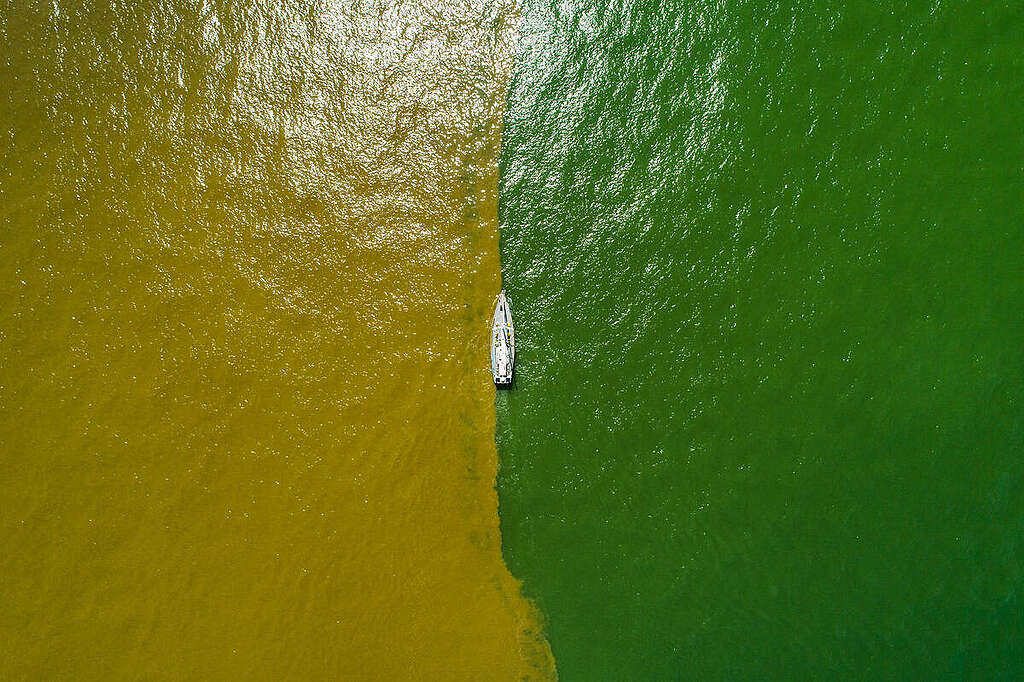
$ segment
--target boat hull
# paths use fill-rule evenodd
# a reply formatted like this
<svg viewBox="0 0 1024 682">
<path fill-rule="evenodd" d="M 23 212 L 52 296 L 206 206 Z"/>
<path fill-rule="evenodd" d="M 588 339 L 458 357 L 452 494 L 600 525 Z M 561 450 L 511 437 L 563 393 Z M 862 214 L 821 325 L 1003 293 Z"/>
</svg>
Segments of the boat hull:
<svg viewBox="0 0 1024 682">
<path fill-rule="evenodd" d="M 491 339 L 491 364 L 494 383 L 499 386 L 510 386 L 514 377 L 515 343 L 514 328 L 509 304 L 503 289 L 497 298 L 492 322 Z"/>
</svg>

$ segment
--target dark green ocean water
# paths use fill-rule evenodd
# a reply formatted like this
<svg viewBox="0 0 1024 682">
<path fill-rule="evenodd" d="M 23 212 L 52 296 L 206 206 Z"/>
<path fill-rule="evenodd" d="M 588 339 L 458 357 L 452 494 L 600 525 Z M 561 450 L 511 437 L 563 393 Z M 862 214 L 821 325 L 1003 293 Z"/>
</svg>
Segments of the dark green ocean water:
<svg viewBox="0 0 1024 682">
<path fill-rule="evenodd" d="M 502 152 L 501 219 L 504 281 L 517 319 L 517 390 L 498 395 L 499 487 L 505 560 L 547 617 L 550 640 L 562 680 L 1022 678 L 1024 673 L 1024 8 L 1020 2 L 679 2 L 526 0 Z"/>
</svg>

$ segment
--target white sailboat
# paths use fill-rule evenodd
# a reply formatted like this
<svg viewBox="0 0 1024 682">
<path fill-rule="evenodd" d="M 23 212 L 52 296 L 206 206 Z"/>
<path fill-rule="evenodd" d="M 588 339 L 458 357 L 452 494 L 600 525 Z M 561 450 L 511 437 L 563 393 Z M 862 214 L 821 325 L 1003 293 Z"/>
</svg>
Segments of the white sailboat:
<svg viewBox="0 0 1024 682">
<path fill-rule="evenodd" d="M 515 336 L 510 308 L 504 290 L 501 291 L 497 297 L 492 326 L 492 338 L 491 357 L 492 371 L 495 384 L 501 386 L 506 386 L 512 383 L 513 377 L 515 354 Z"/>
</svg>

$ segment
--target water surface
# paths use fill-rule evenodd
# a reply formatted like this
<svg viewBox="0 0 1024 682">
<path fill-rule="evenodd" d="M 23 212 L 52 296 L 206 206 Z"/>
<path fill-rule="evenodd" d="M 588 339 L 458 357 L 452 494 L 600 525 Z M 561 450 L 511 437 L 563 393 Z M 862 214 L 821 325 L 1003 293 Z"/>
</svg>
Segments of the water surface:
<svg viewBox="0 0 1024 682">
<path fill-rule="evenodd" d="M 517 390 L 499 396 L 500 495 L 505 559 L 546 614 L 553 652 L 564 680 L 1019 678 L 1024 660 L 1024 459 L 1024 178 L 1022 9 L 1020 3 L 875 2 L 559 2 L 526 0 L 502 151 L 502 266 L 517 323 Z"/>
<path fill-rule="evenodd" d="M 0 677 L 15 679 L 510 679 L 551 677 L 554 668 L 529 606 L 502 562 L 496 510 L 493 391 L 486 366 L 487 317 L 499 282 L 496 223 L 497 146 L 515 21 L 514 7 L 492 2 L 329 2 L 78 4 L 9 3 L 0 13 L 6 55 L 0 64 L 2 134 L 0 221 L 0 587 Z"/>
</svg>

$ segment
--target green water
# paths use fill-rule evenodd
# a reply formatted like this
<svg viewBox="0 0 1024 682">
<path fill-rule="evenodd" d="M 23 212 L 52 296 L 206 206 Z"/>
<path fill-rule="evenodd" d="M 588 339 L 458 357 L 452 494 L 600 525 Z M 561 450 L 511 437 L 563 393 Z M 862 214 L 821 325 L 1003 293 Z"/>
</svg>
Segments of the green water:
<svg viewBox="0 0 1024 682">
<path fill-rule="evenodd" d="M 549 637 L 562 680 L 1019 678 L 1024 675 L 1024 401 L 1024 134 L 1024 41 L 1021 3 L 668 3 L 526 0 L 503 143 L 500 220 L 504 282 L 517 316 L 517 389 L 498 396 L 499 489 L 505 558 L 547 617 Z"/>
</svg>

